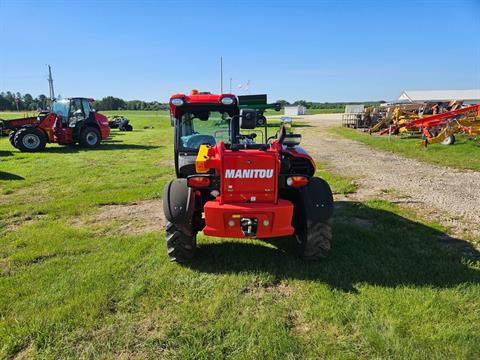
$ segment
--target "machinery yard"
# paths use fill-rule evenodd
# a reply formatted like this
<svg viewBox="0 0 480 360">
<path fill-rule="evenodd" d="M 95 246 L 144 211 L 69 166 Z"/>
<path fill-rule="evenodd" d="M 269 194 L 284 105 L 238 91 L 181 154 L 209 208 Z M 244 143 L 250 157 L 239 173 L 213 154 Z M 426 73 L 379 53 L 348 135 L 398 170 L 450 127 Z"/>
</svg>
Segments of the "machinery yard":
<svg viewBox="0 0 480 360">
<path fill-rule="evenodd" d="M 0 58 L 0 360 L 44 359 L 298 360 L 311 359 L 439 359 L 480 360 L 480 0 L 328 1 L 198 1 L 104 0 L 98 1 L 0 0 L 2 51 Z"/>
<path fill-rule="evenodd" d="M 2 258 L 1 267 L 3 296 L 0 305 L 4 317 L 1 324 L 2 356 L 91 357 L 149 357 L 188 358 L 200 353 L 207 357 L 238 351 L 247 357 L 277 358 L 287 356 L 314 357 L 340 353 L 376 357 L 388 351 L 400 357 L 456 356 L 471 357 L 478 353 L 479 234 L 478 229 L 478 171 L 455 170 L 385 152 L 339 136 L 342 114 L 305 116 L 295 122 L 303 136 L 302 144 L 322 163 L 320 173 L 332 185 L 336 202 L 331 255 L 317 263 L 306 263 L 294 256 L 291 241 L 230 240 L 199 236 L 199 257 L 187 267 L 170 262 L 165 252 L 161 199 L 164 185 L 174 176 L 172 164 L 172 130 L 167 112 L 120 112 L 130 120 L 135 130 L 127 133 L 112 130 L 112 137 L 93 149 L 49 145 L 43 152 L 33 154 L 16 152 L 5 137 L 0 139 L 2 161 L 1 184 Z M 45 178 L 54 179 L 56 186 L 39 188 Z M 89 177 L 82 176 L 87 166 Z"/>
<path fill-rule="evenodd" d="M 480 146 L 475 142 L 458 145 L 455 149 L 444 147 L 424 149 L 415 147 L 415 140 L 405 143 L 405 140 L 388 140 L 388 138 L 373 138 L 368 135 L 340 128 L 340 115 L 315 115 L 309 118 L 309 122 L 314 128 L 309 128 L 308 133 L 312 139 L 310 143 L 307 136 L 305 144 L 309 143 L 314 148 L 316 153 L 329 163 L 329 168 L 342 175 L 354 177 L 359 189 L 355 196 L 363 199 L 384 198 L 414 209 L 423 215 L 427 215 L 446 226 L 458 231 L 480 235 L 480 196 L 476 190 L 480 184 Z M 466 157 L 470 161 L 463 161 Z M 378 139 L 380 144 L 375 143 Z"/>
</svg>

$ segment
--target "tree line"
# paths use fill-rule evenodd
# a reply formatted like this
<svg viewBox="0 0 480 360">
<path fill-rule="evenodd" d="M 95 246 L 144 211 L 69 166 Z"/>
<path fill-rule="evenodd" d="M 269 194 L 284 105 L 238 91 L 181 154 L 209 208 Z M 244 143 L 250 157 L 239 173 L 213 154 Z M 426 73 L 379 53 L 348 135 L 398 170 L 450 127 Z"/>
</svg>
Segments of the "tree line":
<svg viewBox="0 0 480 360">
<path fill-rule="evenodd" d="M 49 98 L 42 94 L 35 97 L 28 93 L 23 95 L 17 91 L 16 93 L 8 91 L 6 92 L 0 92 L 0 111 L 33 111 L 46 110 L 50 103 Z M 125 100 L 111 96 L 107 96 L 99 100 L 94 101 L 93 106 L 96 110 L 164 110 L 168 109 L 168 104 L 161 103 L 156 101 L 149 102 L 138 100 Z"/>
<path fill-rule="evenodd" d="M 49 103 L 48 98 L 44 95 L 39 95 L 35 98 L 29 93 L 23 95 L 19 93 L 20 92 L 15 93 L 9 91 L 5 92 L 0 92 L 0 111 L 34 111 L 42 109 L 46 109 Z"/>
<path fill-rule="evenodd" d="M 47 109 L 50 100 L 43 94 L 34 97 L 30 94 L 24 94 L 7 91 L 8 92 L 0 92 L 0 111 L 34 111 Z M 156 111 L 169 109 L 167 104 L 156 101 L 148 102 L 140 100 L 126 100 L 112 96 L 108 96 L 98 100 L 94 101 L 93 106 L 96 110 L 152 110 Z M 310 102 L 303 100 L 298 100 L 292 103 L 285 100 L 277 100 L 282 106 L 295 105 L 300 105 L 304 106 L 308 109 L 344 109 L 345 105 L 350 104 L 378 105 L 386 101 L 370 102 L 363 103 L 359 102 L 326 102 L 322 103 L 318 102 Z"/>
<path fill-rule="evenodd" d="M 125 100 L 111 96 L 107 96 L 99 100 L 94 101 L 93 106 L 96 110 L 153 110 L 155 111 L 160 110 L 168 110 L 168 104 L 162 103 L 155 101 L 151 102 L 147 102 L 139 100 Z"/>
<path fill-rule="evenodd" d="M 378 101 L 356 102 L 310 102 L 303 100 L 298 100 L 292 103 L 285 100 L 278 100 L 277 102 L 282 104 L 282 107 L 287 106 L 296 106 L 298 105 L 303 106 L 308 109 L 344 109 L 346 105 L 357 105 L 362 104 L 368 106 L 377 106 L 380 104 L 385 103 L 385 101 Z"/>
</svg>

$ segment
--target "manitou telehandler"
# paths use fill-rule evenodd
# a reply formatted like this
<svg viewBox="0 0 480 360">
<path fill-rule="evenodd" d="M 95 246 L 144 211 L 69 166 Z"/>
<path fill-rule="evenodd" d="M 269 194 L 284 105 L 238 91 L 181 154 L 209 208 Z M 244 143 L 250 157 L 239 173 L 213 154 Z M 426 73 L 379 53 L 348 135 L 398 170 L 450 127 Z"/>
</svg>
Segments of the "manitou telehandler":
<svg viewBox="0 0 480 360">
<path fill-rule="evenodd" d="M 177 179 L 168 183 L 164 190 L 163 207 L 167 221 L 166 230 L 167 252 L 171 259 L 178 262 L 186 262 L 194 257 L 197 232 L 203 231 L 204 235 L 231 238 L 255 238 L 262 239 L 291 236 L 295 241 L 303 258 L 309 260 L 316 260 L 326 255 L 330 248 L 333 199 L 330 187 L 323 179 L 315 176 L 315 162 L 299 145 L 302 136 L 288 132 L 286 123 L 272 136 L 268 136 L 268 127 L 264 112 L 267 108 L 281 109 L 279 104 L 267 104 L 266 95 L 236 96 L 232 94 L 215 95 L 208 93 L 195 93 L 191 95 L 179 94 L 172 96 L 169 103 L 174 131 L 174 154 Z"/>
<path fill-rule="evenodd" d="M 45 147 L 47 143 L 57 143 L 63 145 L 68 145 L 78 143 L 84 147 L 90 148 L 98 146 L 101 141 L 109 137 L 110 131 L 107 117 L 94 111 L 91 107 L 92 99 L 84 98 L 71 98 L 67 99 L 56 100 L 52 103 L 50 111 L 41 112 L 38 116 L 9 120 L 3 120 L 0 125 L 3 130 L 9 131 L 9 138 L 12 145 L 23 152 L 33 152 L 42 151 Z"/>
</svg>

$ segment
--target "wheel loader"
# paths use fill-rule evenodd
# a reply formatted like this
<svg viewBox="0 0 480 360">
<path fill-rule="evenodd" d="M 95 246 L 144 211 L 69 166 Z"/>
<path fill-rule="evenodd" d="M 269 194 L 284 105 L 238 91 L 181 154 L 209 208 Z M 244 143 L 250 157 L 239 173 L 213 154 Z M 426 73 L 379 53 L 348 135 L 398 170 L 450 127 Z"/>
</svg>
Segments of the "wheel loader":
<svg viewBox="0 0 480 360">
<path fill-rule="evenodd" d="M 331 221 L 333 210 L 333 198 L 331 189 L 326 181 L 316 175 L 315 162 L 300 145 L 301 135 L 292 133 L 288 123 L 282 124 L 277 132 L 269 135 L 270 127 L 264 114 L 265 110 L 274 108 L 279 111 L 281 104 L 268 104 L 266 95 L 236 96 L 232 94 L 217 94 L 195 92 L 190 95 L 180 94 L 173 95 L 169 102 L 172 124 L 174 128 L 174 151 L 176 178 L 167 184 L 164 191 L 163 206 L 166 219 L 166 248 L 171 260 L 182 263 L 194 259 L 197 243 L 197 233 L 202 231 L 205 235 L 226 238 L 268 239 L 288 236 L 295 244 L 301 257 L 307 260 L 318 260 L 328 253 L 332 236 Z"/>
<path fill-rule="evenodd" d="M 40 112 L 37 116 L 8 120 L 3 120 L 1 126 L 5 130 L 9 130 L 9 137 L 10 141 L 13 146 L 23 152 L 35 152 L 42 151 L 45 147 L 47 143 L 57 143 L 62 145 L 79 144 L 84 147 L 89 148 L 98 146 L 101 141 L 107 139 L 110 133 L 107 117 L 94 111 L 90 105 L 93 99 L 85 98 L 58 99 L 53 102 L 49 111 Z"/>
</svg>

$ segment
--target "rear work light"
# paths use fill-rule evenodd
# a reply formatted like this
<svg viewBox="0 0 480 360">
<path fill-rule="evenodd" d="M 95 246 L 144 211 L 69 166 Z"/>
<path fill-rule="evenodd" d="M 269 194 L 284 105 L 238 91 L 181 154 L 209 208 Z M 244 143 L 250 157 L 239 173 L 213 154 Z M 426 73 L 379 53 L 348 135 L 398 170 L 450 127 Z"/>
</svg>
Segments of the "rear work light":
<svg viewBox="0 0 480 360">
<path fill-rule="evenodd" d="M 221 103 L 224 105 L 232 105 L 234 103 L 234 99 L 231 97 L 224 97 L 221 99 Z"/>
<path fill-rule="evenodd" d="M 187 178 L 187 184 L 189 187 L 196 188 L 205 188 L 210 186 L 211 185 L 211 181 L 210 177 L 206 176 L 192 176 Z"/>
<path fill-rule="evenodd" d="M 184 102 L 183 99 L 179 98 L 175 98 L 171 100 L 172 105 L 176 106 L 180 106 L 183 105 Z"/>
<path fill-rule="evenodd" d="M 286 181 L 287 185 L 291 187 L 298 188 L 306 186 L 309 182 L 309 178 L 305 176 L 291 176 L 286 179 Z"/>
</svg>

